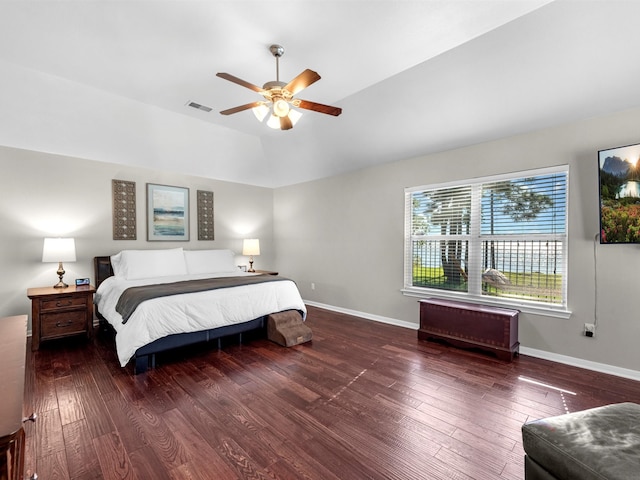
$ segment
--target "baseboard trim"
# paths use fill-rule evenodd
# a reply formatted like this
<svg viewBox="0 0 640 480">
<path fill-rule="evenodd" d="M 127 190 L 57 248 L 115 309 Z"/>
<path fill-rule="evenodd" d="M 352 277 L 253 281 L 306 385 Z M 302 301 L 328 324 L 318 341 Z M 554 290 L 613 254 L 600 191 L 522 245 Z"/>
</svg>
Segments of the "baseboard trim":
<svg viewBox="0 0 640 480">
<path fill-rule="evenodd" d="M 615 366 L 564 355 L 554 353 L 527 347 L 520 346 L 520 354 L 578 367 L 598 372 L 639 381 L 640 381 L 640 371 L 633 370 Z"/>
<path fill-rule="evenodd" d="M 640 381 L 640 371 L 633 370 L 606 364 L 591 361 L 527 347 L 520 345 L 520 354 L 573 366 L 589 370 L 612 375 L 633 380 Z M 419 324 L 414 323 L 354 310 L 334 306 L 312 301 L 304 300 L 305 304 L 326 310 L 333 311 L 379 322 L 416 330 L 419 328 Z"/>
</svg>

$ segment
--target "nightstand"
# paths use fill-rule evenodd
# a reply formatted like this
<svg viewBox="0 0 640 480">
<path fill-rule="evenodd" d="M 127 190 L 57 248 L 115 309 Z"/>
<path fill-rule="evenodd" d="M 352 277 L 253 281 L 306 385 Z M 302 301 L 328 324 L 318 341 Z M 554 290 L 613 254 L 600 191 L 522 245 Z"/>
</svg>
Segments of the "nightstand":
<svg viewBox="0 0 640 480">
<path fill-rule="evenodd" d="M 258 270 L 256 268 L 255 272 L 256 274 L 269 275 L 278 275 L 278 271 Z"/>
<path fill-rule="evenodd" d="M 93 331 L 93 295 L 96 290 L 92 285 L 84 286 L 70 286 L 63 289 L 50 287 L 32 288 L 28 289 L 27 295 L 32 301 L 32 350 L 38 350 L 41 341 L 86 333 L 87 337 L 91 338 Z"/>
</svg>

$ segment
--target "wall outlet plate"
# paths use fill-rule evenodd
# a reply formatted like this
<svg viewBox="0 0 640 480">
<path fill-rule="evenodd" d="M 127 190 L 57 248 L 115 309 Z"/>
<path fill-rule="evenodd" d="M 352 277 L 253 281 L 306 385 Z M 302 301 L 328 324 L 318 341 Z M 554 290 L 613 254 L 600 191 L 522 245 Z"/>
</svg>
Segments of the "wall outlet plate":
<svg viewBox="0 0 640 480">
<path fill-rule="evenodd" d="M 595 324 L 589 323 L 585 323 L 584 326 L 584 335 L 588 337 L 594 337 L 595 333 Z"/>
</svg>

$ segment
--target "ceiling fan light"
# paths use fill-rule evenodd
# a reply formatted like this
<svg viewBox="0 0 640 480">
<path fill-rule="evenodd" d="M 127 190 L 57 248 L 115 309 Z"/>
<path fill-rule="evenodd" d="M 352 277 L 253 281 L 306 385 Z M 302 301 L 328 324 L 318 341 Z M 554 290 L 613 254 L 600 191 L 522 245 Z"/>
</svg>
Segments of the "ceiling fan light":
<svg viewBox="0 0 640 480">
<path fill-rule="evenodd" d="M 280 117 L 279 117 L 274 114 L 272 114 L 267 122 L 267 126 L 268 126 L 273 129 L 280 129 Z"/>
<path fill-rule="evenodd" d="M 292 124 L 292 126 L 295 126 L 298 120 L 301 118 L 302 114 L 302 113 L 296 110 L 292 109 L 291 109 L 289 113 L 289 119 L 291 120 Z"/>
<path fill-rule="evenodd" d="M 259 122 L 262 122 L 269 113 L 269 109 L 266 105 L 262 104 L 259 104 L 261 105 L 252 108 L 252 110 Z"/>
<path fill-rule="evenodd" d="M 289 104 L 284 99 L 280 98 L 273 103 L 273 114 L 279 117 L 283 117 L 287 116 L 290 110 Z"/>
</svg>

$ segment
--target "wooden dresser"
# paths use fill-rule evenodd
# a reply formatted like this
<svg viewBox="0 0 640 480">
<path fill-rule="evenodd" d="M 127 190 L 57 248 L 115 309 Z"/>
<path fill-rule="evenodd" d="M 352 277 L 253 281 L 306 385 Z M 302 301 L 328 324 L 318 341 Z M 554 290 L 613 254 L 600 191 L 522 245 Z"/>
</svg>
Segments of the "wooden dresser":
<svg viewBox="0 0 640 480">
<path fill-rule="evenodd" d="M 2 389 L 0 405 L 0 480 L 15 480 L 22 479 L 24 475 L 24 461 L 25 433 L 23 427 L 23 404 L 25 373 L 26 339 L 27 327 L 27 315 L 0 318 L 0 385 Z"/>
</svg>

